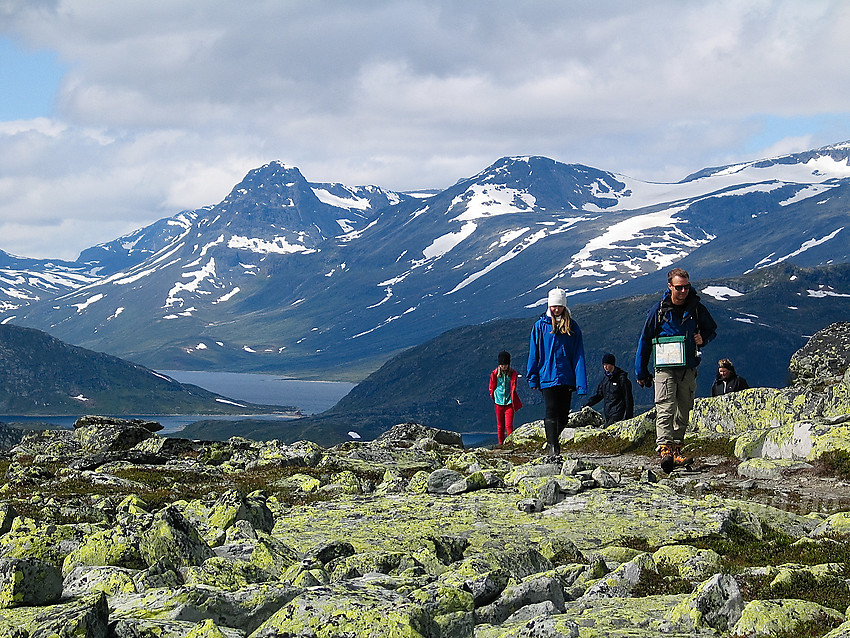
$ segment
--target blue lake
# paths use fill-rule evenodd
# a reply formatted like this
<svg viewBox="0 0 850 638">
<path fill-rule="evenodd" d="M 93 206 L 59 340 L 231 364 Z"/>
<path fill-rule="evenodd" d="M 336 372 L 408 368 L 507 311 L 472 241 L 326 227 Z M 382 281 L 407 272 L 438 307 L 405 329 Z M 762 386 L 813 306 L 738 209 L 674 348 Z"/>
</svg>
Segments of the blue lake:
<svg viewBox="0 0 850 638">
<path fill-rule="evenodd" d="M 355 383 L 296 380 L 275 375 L 223 372 L 161 370 L 160 372 L 169 376 L 181 383 L 190 383 L 227 397 L 259 404 L 268 405 L 295 406 L 305 415 L 323 412 L 334 405 L 354 387 Z"/>
<path fill-rule="evenodd" d="M 323 412 L 333 406 L 354 387 L 354 383 L 295 380 L 273 375 L 244 373 L 193 371 L 160 370 L 165 374 L 182 383 L 190 383 L 230 398 L 265 405 L 295 406 L 305 415 Z M 121 415 L 121 418 L 139 418 L 158 422 L 164 427 L 160 434 L 174 434 L 185 426 L 200 420 L 232 420 L 249 419 L 290 420 L 294 417 L 276 414 L 235 416 L 231 415 L 135 415 Z M 41 422 L 70 428 L 78 417 L 69 416 L 0 415 L 0 422 Z M 493 432 L 470 432 L 461 434 L 466 447 L 496 444 L 495 427 Z"/>
</svg>

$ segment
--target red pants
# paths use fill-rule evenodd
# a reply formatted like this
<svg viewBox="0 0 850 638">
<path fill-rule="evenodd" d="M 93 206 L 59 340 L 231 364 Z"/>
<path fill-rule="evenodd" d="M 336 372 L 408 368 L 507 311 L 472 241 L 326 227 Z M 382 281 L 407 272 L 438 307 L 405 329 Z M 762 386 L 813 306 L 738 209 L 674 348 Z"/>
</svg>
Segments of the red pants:
<svg viewBox="0 0 850 638">
<path fill-rule="evenodd" d="M 495 408 L 496 416 L 498 441 L 500 445 L 504 443 L 505 438 L 511 434 L 513 430 L 513 424 L 514 412 L 513 405 L 501 405 L 495 404 Z"/>
</svg>

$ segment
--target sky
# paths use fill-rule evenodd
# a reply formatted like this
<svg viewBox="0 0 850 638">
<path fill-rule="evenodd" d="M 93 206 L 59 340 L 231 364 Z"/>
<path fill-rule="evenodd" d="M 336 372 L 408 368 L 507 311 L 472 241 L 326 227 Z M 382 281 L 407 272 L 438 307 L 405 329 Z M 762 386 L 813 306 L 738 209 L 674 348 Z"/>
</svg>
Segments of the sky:
<svg viewBox="0 0 850 638">
<path fill-rule="evenodd" d="M 850 139 L 850 3 L 845 0 L 395 0 L 0 0 L 0 250 L 22 257 L 74 260 L 81 251 L 180 212 L 219 203 L 249 170 L 276 160 L 299 168 L 308 181 L 379 186 L 394 190 L 443 189 L 509 155 L 541 155 L 566 163 L 578 163 L 648 181 L 675 182 L 700 169 L 812 149 Z"/>
</svg>

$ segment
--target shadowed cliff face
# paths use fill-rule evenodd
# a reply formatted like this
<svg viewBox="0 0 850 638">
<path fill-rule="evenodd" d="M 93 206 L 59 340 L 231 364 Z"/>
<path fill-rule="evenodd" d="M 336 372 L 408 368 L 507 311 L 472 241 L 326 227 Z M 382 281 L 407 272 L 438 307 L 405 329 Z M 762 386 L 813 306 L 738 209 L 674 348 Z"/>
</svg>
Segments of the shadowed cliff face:
<svg viewBox="0 0 850 638">
<path fill-rule="evenodd" d="M 752 424 L 770 423 L 769 410 L 778 424 L 761 430 L 801 429 L 787 406 L 806 408 L 799 416 L 821 428 L 833 427 L 833 442 L 818 458 L 736 457 L 731 453 L 753 430 L 746 428 L 746 408 L 764 389 L 701 401 L 698 416 L 732 414 L 736 429 L 696 428 L 688 446 L 705 452 L 696 472 L 661 473 L 647 436 L 653 421 L 648 413 L 605 429 L 599 413 L 582 409 L 562 435 L 564 457 L 539 458 L 545 438 L 539 421 L 520 426 L 502 448 L 466 450 L 457 434 L 412 423 L 399 424 L 374 441 L 348 443 L 327 449 L 308 442 L 253 441 L 235 436 L 224 443 L 160 437 L 155 423 L 102 418 L 79 419 L 74 429 L 32 433 L 5 454 L 0 499 L 0 635 L 27 638 L 63 631 L 102 638 L 148 636 L 404 636 L 433 638 L 487 636 L 762 636 L 821 635 L 843 623 L 850 600 L 847 566 L 850 555 L 850 489 L 828 501 L 794 501 L 787 486 L 825 478 L 823 456 L 849 449 L 840 429 L 850 416 L 834 415 L 850 392 L 850 372 L 839 375 L 816 375 L 824 382 L 787 388 L 779 399 L 759 401 Z M 775 478 L 734 477 L 752 460 L 774 464 Z M 833 343 L 846 326 L 836 324 L 809 342 Z M 807 348 L 797 354 L 821 371 L 822 350 Z M 804 463 L 793 470 L 779 461 Z"/>
</svg>

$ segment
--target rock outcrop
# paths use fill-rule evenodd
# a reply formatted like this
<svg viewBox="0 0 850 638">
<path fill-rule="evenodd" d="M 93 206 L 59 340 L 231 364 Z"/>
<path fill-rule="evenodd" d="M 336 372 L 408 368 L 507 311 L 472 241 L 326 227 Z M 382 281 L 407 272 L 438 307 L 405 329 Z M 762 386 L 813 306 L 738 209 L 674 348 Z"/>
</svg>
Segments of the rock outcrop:
<svg viewBox="0 0 850 638">
<path fill-rule="evenodd" d="M 563 436 L 567 455 L 541 459 L 544 438 L 540 422 L 519 426 L 503 448 L 466 450 L 456 434 L 408 423 L 396 426 L 373 442 L 349 442 L 328 450 L 307 442 L 252 441 L 237 437 L 222 443 L 160 437 L 154 424 L 88 417 L 73 430 L 31 433 L 6 454 L 0 500 L 0 635 L 9 637 L 74 636 L 93 638 L 227 638 L 404 636 L 409 638 L 734 636 L 848 635 L 850 515 L 847 511 L 808 512 L 762 504 L 744 494 L 694 490 L 686 477 L 655 477 L 652 457 L 630 472 L 575 452 L 595 440 L 636 446 L 649 432 L 649 414 L 605 429 L 594 411 L 583 410 Z M 809 409 L 798 416 L 833 430 L 838 450 L 850 377 L 821 364 L 816 350 L 803 353 L 806 383 L 783 390 L 756 389 L 700 407 L 700 436 L 746 436 L 753 424 L 768 431 L 800 426 L 785 408 Z M 760 402 L 747 421 L 745 403 Z"/>
</svg>

